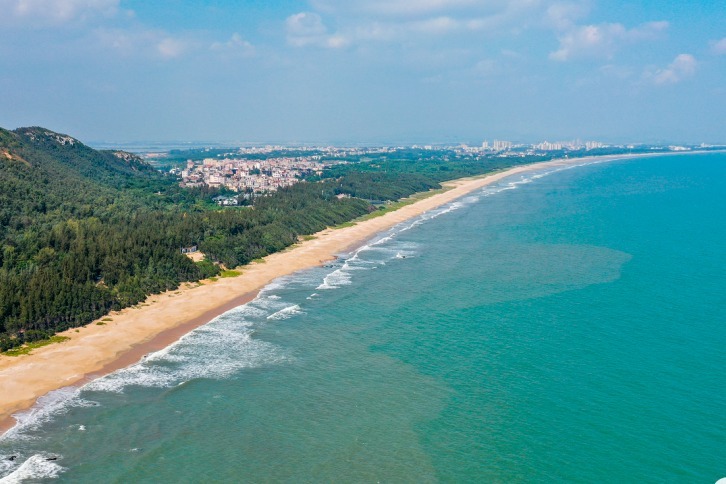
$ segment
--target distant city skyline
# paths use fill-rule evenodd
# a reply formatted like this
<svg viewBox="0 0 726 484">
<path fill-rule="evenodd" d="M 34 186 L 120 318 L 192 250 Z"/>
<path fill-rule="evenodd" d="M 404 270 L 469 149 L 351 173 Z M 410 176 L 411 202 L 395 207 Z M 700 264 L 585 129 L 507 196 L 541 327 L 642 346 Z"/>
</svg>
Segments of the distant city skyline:
<svg viewBox="0 0 726 484">
<path fill-rule="evenodd" d="M 38 125 L 73 136 L 90 144 L 143 142 L 260 143 L 329 143 L 333 144 L 470 143 L 499 140 L 534 143 L 579 139 L 610 143 L 726 143 L 726 10 L 717 1 L 491 0 L 313 0 L 181 2 L 177 0 L 0 0 L 0 91 L 0 128 Z"/>
</svg>

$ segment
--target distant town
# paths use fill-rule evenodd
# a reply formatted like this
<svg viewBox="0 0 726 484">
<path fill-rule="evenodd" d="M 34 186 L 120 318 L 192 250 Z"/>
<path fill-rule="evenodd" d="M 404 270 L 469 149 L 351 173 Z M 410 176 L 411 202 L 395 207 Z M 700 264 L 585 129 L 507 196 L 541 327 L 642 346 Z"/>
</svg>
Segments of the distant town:
<svg viewBox="0 0 726 484">
<path fill-rule="evenodd" d="M 372 161 L 404 155 L 411 160 L 439 157 L 446 159 L 464 157 L 485 160 L 489 158 L 516 157 L 527 157 L 586 156 L 592 154 L 655 151 L 681 151 L 713 148 L 707 145 L 693 146 L 667 145 L 610 145 L 597 141 L 545 141 L 535 144 L 519 144 L 504 140 L 486 141 L 477 146 L 462 144 L 453 146 L 421 145 L 385 147 L 292 147 L 277 145 L 269 145 L 262 147 L 242 147 L 235 150 L 206 148 L 187 150 L 173 150 L 167 153 L 147 153 L 145 157 L 160 168 L 180 178 L 180 186 L 190 188 L 201 187 L 222 188 L 236 193 L 231 196 L 219 196 L 214 200 L 221 205 L 237 205 L 258 195 L 274 192 L 280 188 L 290 186 L 306 178 L 322 175 L 325 170 L 338 164 Z"/>
<path fill-rule="evenodd" d="M 321 174 L 324 169 L 333 163 L 321 163 L 318 155 L 306 157 L 279 157 L 256 161 L 234 158 L 225 158 L 221 159 L 207 158 L 198 163 L 191 160 L 187 161 L 186 168 L 182 170 L 172 169 L 172 173 L 180 173 L 182 180 L 179 184 L 183 187 L 197 187 L 205 185 L 211 187 L 225 187 L 233 191 L 249 193 L 263 193 L 277 190 L 282 187 L 290 186 L 306 175 Z"/>
</svg>

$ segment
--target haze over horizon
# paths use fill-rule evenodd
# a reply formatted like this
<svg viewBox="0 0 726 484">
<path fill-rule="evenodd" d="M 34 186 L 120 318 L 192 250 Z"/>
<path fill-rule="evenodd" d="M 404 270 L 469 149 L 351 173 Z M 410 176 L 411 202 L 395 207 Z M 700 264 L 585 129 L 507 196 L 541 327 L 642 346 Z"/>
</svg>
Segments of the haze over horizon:
<svg viewBox="0 0 726 484">
<path fill-rule="evenodd" d="M 88 141 L 111 142 L 193 140 L 216 142 L 240 141 L 279 142 L 477 142 L 494 138 L 528 141 L 582 138 L 613 142 L 726 143 L 726 14 L 720 2 L 489 0 L 358 0 L 284 0 L 272 2 L 218 0 L 209 2 L 117 0 L 0 0 L 0 61 L 7 68 L 0 72 L 0 89 L 4 93 L 0 119 L 2 128 L 39 125 Z"/>
</svg>

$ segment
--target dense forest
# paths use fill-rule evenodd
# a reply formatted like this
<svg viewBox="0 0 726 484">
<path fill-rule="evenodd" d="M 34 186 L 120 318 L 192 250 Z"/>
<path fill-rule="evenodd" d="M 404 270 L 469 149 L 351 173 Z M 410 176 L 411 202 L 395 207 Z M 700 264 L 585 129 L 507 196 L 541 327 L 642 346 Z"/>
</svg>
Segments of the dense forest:
<svg viewBox="0 0 726 484">
<path fill-rule="evenodd" d="M 220 209 L 208 201 L 214 193 L 179 189 L 176 179 L 164 176 L 137 157 L 126 153 L 96 151 L 69 137 L 40 128 L 27 128 L 11 132 L 0 129 L 0 351 L 46 337 L 57 331 L 85 324 L 113 310 L 136 304 L 150 294 L 174 288 L 184 281 L 194 281 L 217 274 L 220 269 L 216 262 L 232 268 L 293 244 L 300 235 L 312 233 L 367 213 L 370 204 L 357 198 L 337 199 L 331 183 L 310 184 L 302 183 L 256 201 L 254 208 Z M 180 246 L 198 245 L 209 259 L 196 264 L 180 253 Z"/>
<path fill-rule="evenodd" d="M 179 188 L 177 179 L 163 174 L 136 156 L 122 151 L 97 151 L 68 136 L 35 127 L 8 131 L 0 129 L 0 351 L 47 337 L 60 330 L 86 324 L 109 312 L 139 303 L 149 295 L 177 287 L 182 282 L 195 281 L 218 274 L 221 266 L 233 268 L 294 244 L 300 237 L 355 218 L 376 209 L 374 205 L 438 187 L 440 181 L 492 171 L 518 163 L 533 162 L 534 158 L 451 159 L 431 157 L 424 159 L 415 152 L 381 160 L 337 165 L 320 176 L 254 200 L 254 206 L 221 208 L 211 202 L 215 190 Z M 208 257 L 196 263 L 181 253 L 180 248 L 195 245 Z"/>
<path fill-rule="evenodd" d="M 407 183 L 417 180 L 435 184 L 444 181 L 462 177 L 478 175 L 511 167 L 520 164 L 526 164 L 553 158 L 550 156 L 523 156 L 500 157 L 488 156 L 484 158 L 477 156 L 464 156 L 451 151 L 440 150 L 433 153 L 427 150 L 408 149 L 397 151 L 393 156 L 389 155 L 368 161 L 356 163 L 339 164 L 326 169 L 321 176 L 314 179 L 334 179 L 342 177 L 360 180 L 374 180 L 379 179 L 385 184 L 393 186 L 398 184 L 397 180 L 403 180 Z"/>
</svg>

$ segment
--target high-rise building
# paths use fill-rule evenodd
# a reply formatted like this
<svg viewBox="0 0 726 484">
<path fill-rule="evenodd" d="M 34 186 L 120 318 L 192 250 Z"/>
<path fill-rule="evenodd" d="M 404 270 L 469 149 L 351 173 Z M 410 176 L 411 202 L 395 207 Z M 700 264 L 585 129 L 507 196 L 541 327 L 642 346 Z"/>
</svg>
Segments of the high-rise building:
<svg viewBox="0 0 726 484">
<path fill-rule="evenodd" d="M 499 140 L 494 140 L 493 145 L 493 150 L 496 151 L 503 151 L 511 149 L 512 145 L 512 142 Z"/>
<path fill-rule="evenodd" d="M 537 145 L 535 145 L 535 148 L 544 151 L 558 151 L 563 149 L 563 144 L 561 143 L 551 143 L 547 141 L 545 141 Z"/>
</svg>

